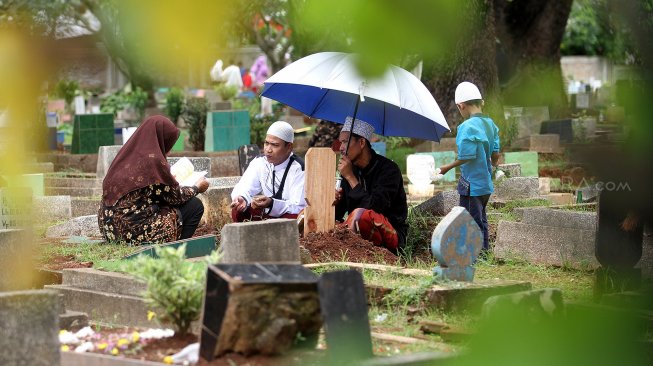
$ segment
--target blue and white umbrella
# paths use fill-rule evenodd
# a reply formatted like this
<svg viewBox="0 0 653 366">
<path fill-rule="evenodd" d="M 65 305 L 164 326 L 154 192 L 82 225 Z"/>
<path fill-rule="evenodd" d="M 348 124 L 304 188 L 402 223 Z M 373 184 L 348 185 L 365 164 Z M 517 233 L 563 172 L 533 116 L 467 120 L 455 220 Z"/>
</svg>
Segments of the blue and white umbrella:
<svg viewBox="0 0 653 366">
<path fill-rule="evenodd" d="M 409 137 L 435 141 L 439 141 L 441 136 L 450 130 L 442 112 L 432 95 L 420 80 L 408 71 L 391 65 L 382 76 L 374 79 L 367 79 L 360 75 L 355 65 L 356 55 L 336 52 L 324 52 L 307 56 L 296 61 L 279 71 L 266 80 L 262 95 L 292 107 L 311 117 L 342 123 L 349 115 L 374 125 L 375 133 L 385 136 Z"/>
</svg>

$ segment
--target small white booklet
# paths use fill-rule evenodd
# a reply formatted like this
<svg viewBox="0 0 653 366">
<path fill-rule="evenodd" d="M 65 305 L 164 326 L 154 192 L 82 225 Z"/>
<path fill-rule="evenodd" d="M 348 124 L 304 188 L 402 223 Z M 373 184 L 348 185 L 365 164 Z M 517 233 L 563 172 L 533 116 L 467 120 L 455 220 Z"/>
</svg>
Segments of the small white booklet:
<svg viewBox="0 0 653 366">
<path fill-rule="evenodd" d="M 176 163 L 171 166 L 171 172 L 174 177 L 181 186 L 192 186 L 200 179 L 207 175 L 207 171 L 195 171 L 194 167 L 189 159 L 185 157 L 181 157 Z"/>
</svg>

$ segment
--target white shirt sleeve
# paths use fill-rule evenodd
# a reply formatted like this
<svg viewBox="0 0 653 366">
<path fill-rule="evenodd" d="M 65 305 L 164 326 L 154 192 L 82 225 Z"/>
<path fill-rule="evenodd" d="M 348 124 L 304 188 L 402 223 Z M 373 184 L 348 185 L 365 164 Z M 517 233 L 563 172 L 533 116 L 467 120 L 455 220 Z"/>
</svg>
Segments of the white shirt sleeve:
<svg viewBox="0 0 653 366">
<path fill-rule="evenodd" d="M 248 205 L 251 203 L 253 196 L 258 194 L 262 191 L 259 176 L 260 172 L 265 164 L 265 157 L 258 157 L 251 161 L 248 167 L 239 181 L 235 186 L 231 194 L 232 201 L 241 195 L 246 200 Z"/>
<path fill-rule="evenodd" d="M 279 217 L 284 214 L 298 214 L 301 210 L 305 208 L 306 204 L 304 192 L 304 172 L 298 163 L 294 162 L 287 176 L 282 195 L 283 200 L 273 199 L 273 205 L 268 214 L 273 217 Z"/>
</svg>

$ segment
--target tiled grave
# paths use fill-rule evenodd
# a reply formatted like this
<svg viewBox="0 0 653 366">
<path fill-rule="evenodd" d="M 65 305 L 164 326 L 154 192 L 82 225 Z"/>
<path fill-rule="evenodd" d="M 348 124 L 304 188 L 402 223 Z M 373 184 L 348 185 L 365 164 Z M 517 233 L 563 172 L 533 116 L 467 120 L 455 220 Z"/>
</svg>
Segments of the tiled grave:
<svg viewBox="0 0 653 366">
<path fill-rule="evenodd" d="M 97 154 L 99 146 L 114 145 L 115 141 L 114 134 L 114 125 L 113 114 L 84 114 L 75 116 L 73 128 L 73 136 L 71 150 L 71 154 Z"/>
<path fill-rule="evenodd" d="M 539 172 L 538 153 L 531 151 L 529 152 L 510 152 L 504 153 L 504 160 L 505 164 L 518 163 L 521 167 L 521 176 L 526 177 L 539 177 Z"/>
<path fill-rule="evenodd" d="M 205 151 L 220 151 L 235 150 L 242 145 L 246 145 L 250 143 L 250 127 L 249 112 L 245 110 L 239 110 L 235 111 L 209 111 L 207 115 L 207 121 L 205 133 Z"/>
<path fill-rule="evenodd" d="M 124 259 L 132 259 L 142 255 L 150 256 L 157 259 L 156 248 L 172 248 L 176 249 L 185 244 L 186 245 L 185 258 L 195 258 L 210 255 L 216 248 L 216 241 L 217 239 L 215 235 L 210 234 L 208 235 L 204 235 L 167 243 L 148 245 L 143 246 L 140 250 L 123 258 Z"/>
</svg>

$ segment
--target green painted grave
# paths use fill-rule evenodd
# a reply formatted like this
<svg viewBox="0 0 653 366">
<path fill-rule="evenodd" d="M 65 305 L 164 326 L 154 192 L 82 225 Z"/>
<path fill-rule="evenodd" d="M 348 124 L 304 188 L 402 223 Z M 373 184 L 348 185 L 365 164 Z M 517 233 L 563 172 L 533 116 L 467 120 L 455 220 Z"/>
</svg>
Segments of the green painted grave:
<svg viewBox="0 0 653 366">
<path fill-rule="evenodd" d="M 239 146 L 250 144 L 250 127 L 249 112 L 245 110 L 229 110 L 227 111 L 209 111 L 207 115 L 207 121 L 205 133 L 205 151 L 209 152 L 214 151 L 224 151 L 237 150 Z"/>
<path fill-rule="evenodd" d="M 71 150 L 71 154 L 97 154 L 100 146 L 114 145 L 114 125 L 113 114 L 85 114 L 83 115 L 76 115 L 73 124 L 73 132 Z"/>
<path fill-rule="evenodd" d="M 506 152 L 504 155 L 505 164 L 518 163 L 521 165 L 521 172 L 522 176 L 527 177 L 538 177 L 539 175 L 538 153 L 529 151 L 530 152 Z"/>
<path fill-rule="evenodd" d="M 158 247 L 170 247 L 176 249 L 183 244 L 186 243 L 186 252 L 185 254 L 186 258 L 195 258 L 208 255 L 216 249 L 216 235 L 210 234 L 172 242 L 145 246 L 140 250 L 125 257 L 122 259 L 132 259 L 141 255 L 146 255 L 157 259 L 155 248 Z"/>
<path fill-rule="evenodd" d="M 174 145 L 173 146 L 172 151 L 184 151 L 184 142 L 188 136 L 188 134 L 187 130 L 181 129 L 180 130 L 180 135 L 178 139 Z"/>
</svg>

